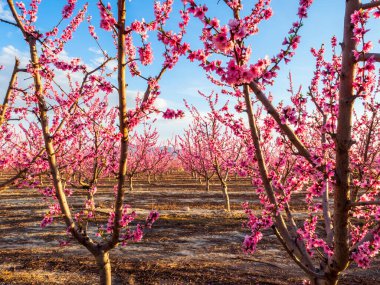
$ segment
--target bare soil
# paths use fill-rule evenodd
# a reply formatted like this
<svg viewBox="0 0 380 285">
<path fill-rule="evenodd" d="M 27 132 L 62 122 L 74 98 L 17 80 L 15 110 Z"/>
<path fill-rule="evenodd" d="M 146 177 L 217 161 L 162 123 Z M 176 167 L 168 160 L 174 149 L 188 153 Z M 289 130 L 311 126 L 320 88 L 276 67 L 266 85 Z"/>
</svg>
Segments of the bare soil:
<svg viewBox="0 0 380 285">
<path fill-rule="evenodd" d="M 141 242 L 119 247 L 111 252 L 113 283 L 118 284 L 249 284 L 301 284 L 306 277 L 287 255 L 271 231 L 266 231 L 255 255 L 247 255 L 242 252 L 241 245 L 245 235 L 249 233 L 247 229 L 242 228 L 242 224 L 246 219 L 241 207 L 242 202 L 251 201 L 256 209 L 260 207 L 248 180 L 231 180 L 229 185 L 232 213 L 228 215 L 223 209 L 223 197 L 219 185 L 214 180 L 209 193 L 204 190 L 205 186 L 198 183 L 193 179 L 183 174 L 173 174 L 157 182 L 147 183 L 145 178 L 139 178 L 135 183 L 134 192 L 127 192 L 126 203 L 130 204 L 142 220 L 151 209 L 158 209 L 161 217 L 146 234 Z M 67 239 L 65 227 L 59 217 L 48 228 L 40 229 L 40 223 L 48 204 L 36 190 L 22 189 L 11 189 L 0 193 L 0 284 L 98 284 L 97 269 L 91 254 L 74 242 L 66 246 L 60 246 L 58 241 Z M 352 265 L 341 277 L 341 284 L 380 284 L 380 260 L 376 259 L 368 270 L 364 271 Z M 113 193 L 111 181 L 102 181 L 96 196 L 99 220 L 104 222 L 107 218 L 106 211 L 111 207 Z M 299 219 L 306 215 L 301 196 L 295 196 L 293 206 Z M 76 209 L 84 200 L 84 195 L 77 194 L 70 198 L 72 206 Z"/>
</svg>

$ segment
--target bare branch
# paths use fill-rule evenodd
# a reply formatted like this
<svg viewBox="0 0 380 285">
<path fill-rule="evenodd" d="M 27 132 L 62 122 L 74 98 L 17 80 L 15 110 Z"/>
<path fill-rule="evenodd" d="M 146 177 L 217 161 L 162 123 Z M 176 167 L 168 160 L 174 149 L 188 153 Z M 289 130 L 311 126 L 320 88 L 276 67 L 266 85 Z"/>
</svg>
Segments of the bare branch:
<svg viewBox="0 0 380 285">
<path fill-rule="evenodd" d="M 18 68 L 19 64 L 19 61 L 16 57 L 14 67 L 11 77 L 6 94 L 4 98 L 3 103 L 1 107 L 0 118 L 0 126 L 4 123 L 5 119 L 6 112 L 8 105 L 9 98 L 12 90 L 14 89 L 12 88 L 16 81 L 17 77 Z"/>
<path fill-rule="evenodd" d="M 12 25 L 18 27 L 17 23 L 16 23 L 3 19 L 0 18 L 0 22 L 1 22 Z"/>
<path fill-rule="evenodd" d="M 380 6 L 380 1 L 374 1 L 369 3 L 363 4 L 362 4 L 360 8 L 364 10 L 373 8 L 378 7 Z"/>
</svg>

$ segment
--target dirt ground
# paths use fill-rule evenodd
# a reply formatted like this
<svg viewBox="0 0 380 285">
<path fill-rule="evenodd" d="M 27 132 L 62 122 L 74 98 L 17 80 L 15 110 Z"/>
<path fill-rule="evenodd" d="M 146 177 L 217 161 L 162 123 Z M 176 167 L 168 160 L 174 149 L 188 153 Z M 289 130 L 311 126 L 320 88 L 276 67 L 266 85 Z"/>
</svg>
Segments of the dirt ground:
<svg viewBox="0 0 380 285">
<path fill-rule="evenodd" d="M 210 192 L 205 192 L 203 186 L 183 174 L 176 174 L 149 185 L 143 177 L 135 182 L 135 192 L 127 192 L 126 200 L 143 220 L 150 209 L 160 210 L 160 218 L 145 235 L 142 241 L 114 249 L 111 253 L 113 284 L 282 284 L 301 284 L 306 277 L 287 255 L 271 231 L 265 232 L 264 238 L 254 255 L 245 255 L 241 249 L 241 244 L 248 230 L 241 227 L 246 218 L 241 209 L 241 202 L 248 201 L 258 204 L 252 188 L 247 180 L 231 181 L 229 187 L 233 213 L 228 215 L 224 212 L 222 194 L 215 180 Z M 10 189 L 0 194 L 0 284 L 97 284 L 98 276 L 93 257 L 84 249 L 73 243 L 67 246 L 59 246 L 59 241 L 66 239 L 65 228 L 58 218 L 48 228 L 40 229 L 40 222 L 47 208 L 47 204 L 36 190 L 18 189 Z M 363 271 L 352 265 L 341 278 L 341 284 L 380 284 L 380 259 L 373 261 L 370 269 Z M 102 209 L 111 207 L 112 189 L 111 182 L 103 181 L 96 196 Z M 70 198 L 73 206 L 77 207 L 84 197 L 78 196 Z M 300 204 L 295 206 L 299 217 L 305 214 L 305 209 Z M 107 216 L 99 212 L 100 219 L 106 220 Z"/>
</svg>

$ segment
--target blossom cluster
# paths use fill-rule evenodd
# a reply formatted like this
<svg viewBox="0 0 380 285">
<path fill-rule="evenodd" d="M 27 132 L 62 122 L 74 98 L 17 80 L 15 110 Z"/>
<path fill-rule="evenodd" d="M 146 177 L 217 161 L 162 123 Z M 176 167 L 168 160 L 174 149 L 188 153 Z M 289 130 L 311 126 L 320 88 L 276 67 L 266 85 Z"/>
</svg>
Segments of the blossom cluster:
<svg viewBox="0 0 380 285">
<path fill-rule="evenodd" d="M 370 29 L 366 29 L 366 25 L 370 17 L 370 11 L 361 9 L 354 12 L 351 16 L 351 23 L 354 25 L 353 32 L 355 42 L 359 45 L 360 43 L 360 50 L 354 50 L 354 56 L 358 61 L 367 54 L 374 47 L 372 41 L 365 41 L 365 36 Z M 375 65 L 375 61 L 373 57 L 364 59 L 362 66 L 359 66 L 353 85 L 357 95 L 364 99 L 368 99 L 371 93 L 374 90 L 376 82 Z"/>
<path fill-rule="evenodd" d="M 172 109 L 169 109 L 169 108 L 164 112 L 163 113 L 163 118 L 166 119 L 172 119 L 183 118 L 185 114 L 184 113 L 182 110 L 178 110 L 176 111 Z"/>
<path fill-rule="evenodd" d="M 359 267 L 363 268 L 367 268 L 370 264 L 370 259 L 374 257 L 379 254 L 380 246 L 380 237 L 379 233 L 376 233 L 372 242 L 367 241 L 360 245 L 355 252 L 352 253 L 352 257 L 354 261 L 358 264 Z"/>
<path fill-rule="evenodd" d="M 98 8 L 100 12 L 101 21 L 100 22 L 100 27 L 105 30 L 110 31 L 111 31 L 113 27 L 116 23 L 116 21 L 111 12 L 111 6 L 109 2 L 106 7 L 103 5 L 101 1 L 100 0 L 97 4 Z"/>
<path fill-rule="evenodd" d="M 277 75 L 278 66 L 281 61 L 289 62 L 298 46 L 300 39 L 298 32 L 302 25 L 302 20 L 307 17 L 307 11 L 313 1 L 300 1 L 299 5 L 298 14 L 299 20 L 295 22 L 289 31 L 289 35 L 283 42 L 284 48 L 275 56 L 271 59 L 260 59 L 257 63 L 248 65 L 252 52 L 251 47 L 244 44 L 244 39 L 249 37 L 258 33 L 258 26 L 261 21 L 271 19 L 272 13 L 269 1 L 257 1 L 257 2 L 249 15 L 241 19 L 237 17 L 229 20 L 227 25 L 222 26 L 217 18 L 212 18 L 205 16 L 208 10 L 207 6 L 196 5 L 195 1 L 183 1 L 184 5 L 188 5 L 187 11 L 195 17 L 201 20 L 204 25 L 201 38 L 205 48 L 190 53 L 188 57 L 191 61 L 196 60 L 200 61 L 200 65 L 209 73 L 214 72 L 220 77 L 222 81 L 230 85 L 239 85 L 257 80 L 261 80 L 266 84 L 272 84 L 274 79 Z M 244 8 L 240 0 L 235 1 L 226 1 L 227 5 L 234 11 L 235 16 Z M 230 58 L 225 67 L 220 60 L 210 60 L 211 54 L 221 54 Z"/>
<path fill-rule="evenodd" d="M 70 18 L 72 15 L 75 8 L 75 3 L 76 5 L 77 0 L 68 0 L 68 1 L 67 5 L 65 5 L 62 12 L 63 18 Z"/>
<path fill-rule="evenodd" d="M 136 219 L 137 215 L 135 211 L 129 213 L 130 205 L 124 205 L 123 207 L 121 219 L 119 220 L 119 224 L 122 229 L 121 234 L 120 241 L 122 245 L 126 245 L 130 241 L 138 242 L 142 240 L 145 228 L 151 228 L 153 224 L 159 217 L 159 213 L 155 211 L 151 211 L 148 216 L 146 220 L 145 224 L 137 224 L 133 230 L 129 227 L 130 223 Z M 114 227 L 115 213 L 110 211 L 109 217 L 105 231 L 109 234 L 112 234 Z M 100 227 L 97 235 L 102 238 L 104 229 Z"/>
</svg>

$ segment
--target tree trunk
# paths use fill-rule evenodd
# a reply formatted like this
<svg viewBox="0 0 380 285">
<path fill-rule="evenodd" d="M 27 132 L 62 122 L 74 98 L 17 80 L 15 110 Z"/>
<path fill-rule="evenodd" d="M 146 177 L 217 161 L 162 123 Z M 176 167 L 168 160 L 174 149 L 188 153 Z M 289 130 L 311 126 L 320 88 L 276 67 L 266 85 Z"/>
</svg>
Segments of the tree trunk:
<svg viewBox="0 0 380 285">
<path fill-rule="evenodd" d="M 147 177 L 148 181 L 148 184 L 151 184 L 151 176 L 149 173 Z"/>
<path fill-rule="evenodd" d="M 111 265 L 109 255 L 109 253 L 107 252 L 100 251 L 98 255 L 95 256 L 97 264 L 99 271 L 100 281 L 100 285 L 110 285 L 112 284 L 111 275 Z"/>
<path fill-rule="evenodd" d="M 95 210 L 94 204 L 95 205 L 94 195 L 92 191 L 89 191 L 92 189 L 86 189 L 87 193 L 87 200 L 90 201 L 91 201 L 91 206 L 90 210 L 93 211 Z"/>
<path fill-rule="evenodd" d="M 210 179 L 208 178 L 206 178 L 206 191 L 209 192 L 210 188 Z"/>
<path fill-rule="evenodd" d="M 222 189 L 225 205 L 225 210 L 228 212 L 230 212 L 230 202 L 229 197 L 227 184 L 223 182 L 221 185 L 222 185 Z"/>
<path fill-rule="evenodd" d="M 338 277 L 334 275 L 335 276 L 330 276 L 325 278 L 327 279 L 318 278 L 314 277 L 310 277 L 311 285 L 334 285 L 338 284 Z"/>
<path fill-rule="evenodd" d="M 133 177 L 129 177 L 129 187 L 130 191 L 133 191 Z"/>
<path fill-rule="evenodd" d="M 343 271 L 349 264 L 350 253 L 349 234 L 349 219 L 350 187 L 351 183 L 350 178 L 351 171 L 350 166 L 350 150 L 352 143 L 352 127 L 353 111 L 355 95 L 353 88 L 353 84 L 356 73 L 356 63 L 354 59 L 353 52 L 356 48 L 357 44 L 354 37 L 353 26 L 351 23 L 351 15 L 356 11 L 360 9 L 360 0 L 346 0 L 346 4 L 344 24 L 344 32 L 342 48 L 342 64 L 339 91 L 339 108 L 336 135 L 336 162 L 334 194 L 334 212 L 333 217 L 334 239 L 334 254 L 332 258 L 335 271 Z"/>
</svg>

